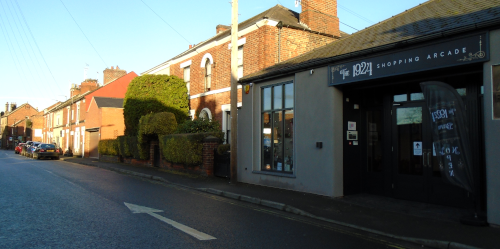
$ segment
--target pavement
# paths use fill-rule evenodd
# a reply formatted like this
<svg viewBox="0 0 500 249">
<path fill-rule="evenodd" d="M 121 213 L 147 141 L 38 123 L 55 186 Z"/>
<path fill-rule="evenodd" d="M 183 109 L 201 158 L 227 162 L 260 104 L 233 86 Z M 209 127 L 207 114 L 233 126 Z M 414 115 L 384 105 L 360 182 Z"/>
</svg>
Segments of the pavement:
<svg viewBox="0 0 500 249">
<path fill-rule="evenodd" d="M 227 178 L 197 176 L 158 168 L 138 166 L 121 163 L 100 162 L 96 159 L 69 157 L 60 157 L 63 161 L 97 167 L 143 178 L 181 186 L 221 196 L 268 207 L 312 218 L 323 221 L 369 232 L 380 235 L 420 244 L 424 247 L 439 248 L 500 248 L 500 226 L 486 226 L 482 227 L 463 225 L 458 221 L 462 216 L 471 213 L 471 211 L 461 209 L 395 199 L 386 197 L 363 194 L 336 198 L 243 183 L 229 183 Z"/>
</svg>

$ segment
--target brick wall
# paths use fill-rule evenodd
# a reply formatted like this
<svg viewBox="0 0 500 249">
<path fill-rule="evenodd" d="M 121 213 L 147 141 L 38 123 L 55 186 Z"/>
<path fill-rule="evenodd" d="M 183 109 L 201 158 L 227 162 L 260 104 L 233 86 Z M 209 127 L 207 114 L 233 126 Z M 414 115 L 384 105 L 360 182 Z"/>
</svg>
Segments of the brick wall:
<svg viewBox="0 0 500 249">
<path fill-rule="evenodd" d="M 258 29 L 243 36 L 239 39 L 246 38 L 246 42 L 243 46 L 243 66 L 244 76 L 256 72 L 280 62 L 297 56 L 310 51 L 315 48 L 325 45 L 336 40 L 336 38 L 306 31 L 283 27 L 280 31 L 277 27 L 265 25 Z M 170 65 L 170 73 L 183 79 L 183 70 L 180 66 L 181 63 L 191 60 L 190 73 L 190 96 L 204 93 L 205 75 L 205 68 L 201 67 L 202 59 L 205 54 L 210 53 L 214 61 L 212 65 L 212 79 L 211 90 L 216 90 L 230 87 L 230 55 L 231 51 L 228 47 L 229 41 L 197 54 L 178 63 Z M 195 111 L 197 115 L 204 108 L 209 108 L 212 114 L 212 117 L 222 123 L 222 115 L 221 106 L 230 103 L 230 91 L 194 98 L 190 100 L 190 109 Z M 238 102 L 241 102 L 242 91 L 238 89 Z"/>
<path fill-rule="evenodd" d="M 101 140 L 108 139 L 114 139 L 118 136 L 123 136 L 125 128 L 123 112 L 123 108 L 100 108 L 102 112 L 102 122 L 100 131 L 101 135 Z"/>
<path fill-rule="evenodd" d="M 302 12 L 300 15 L 300 22 L 306 24 L 310 28 L 315 31 L 335 36 L 340 37 L 339 20 L 337 16 L 337 0 L 310 0 L 301 2 L 302 8 Z"/>
</svg>

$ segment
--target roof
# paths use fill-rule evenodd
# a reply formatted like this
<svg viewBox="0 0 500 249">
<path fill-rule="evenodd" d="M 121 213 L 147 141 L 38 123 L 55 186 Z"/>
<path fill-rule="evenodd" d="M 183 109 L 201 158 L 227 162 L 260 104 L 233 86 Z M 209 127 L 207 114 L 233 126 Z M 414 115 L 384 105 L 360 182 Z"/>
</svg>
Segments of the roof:
<svg viewBox="0 0 500 249">
<path fill-rule="evenodd" d="M 4 114 L 5 115 L 1 117 L 7 117 L 14 113 L 20 109 L 28 105 L 29 106 L 34 109 L 38 111 L 39 110 L 35 108 L 28 103 L 25 103 L 23 104 L 12 111 L 9 112 Z"/>
<path fill-rule="evenodd" d="M 415 7 L 335 42 L 313 50 L 309 52 L 257 72 L 248 75 L 239 80 L 240 84 L 263 80 L 269 78 L 304 70 L 317 66 L 324 65 L 349 58 L 369 54 L 375 52 L 407 46 L 412 44 L 473 30 L 489 27 L 500 24 L 500 0 L 431 0 Z"/>
<path fill-rule="evenodd" d="M 124 100 L 123 98 L 118 98 L 100 97 L 93 97 L 99 109 L 100 108 L 106 107 L 117 108 L 123 108 L 123 104 Z"/>
<path fill-rule="evenodd" d="M 288 27 L 297 28 L 302 30 L 313 31 L 307 25 L 300 23 L 299 18 L 300 14 L 281 5 L 277 4 L 277 5 L 261 13 L 238 24 L 238 32 L 254 24 L 263 19 L 268 19 L 276 21 L 281 21 L 284 27 Z M 174 60 L 181 57 L 190 52 L 194 51 L 200 47 L 204 45 L 208 44 L 214 41 L 222 39 L 231 36 L 231 29 L 219 33 L 209 39 L 199 43 L 189 49 L 165 62 L 146 71 L 140 74 L 146 74 L 159 68 L 165 65 L 170 61 Z M 341 36 L 349 36 L 349 34 L 341 31 Z"/>
</svg>

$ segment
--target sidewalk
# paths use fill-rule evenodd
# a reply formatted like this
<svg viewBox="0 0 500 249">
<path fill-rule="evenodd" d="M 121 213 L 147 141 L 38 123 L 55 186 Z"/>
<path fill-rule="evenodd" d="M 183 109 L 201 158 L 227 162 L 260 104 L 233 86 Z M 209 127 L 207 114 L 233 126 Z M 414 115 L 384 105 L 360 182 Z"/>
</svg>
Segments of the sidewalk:
<svg viewBox="0 0 500 249">
<path fill-rule="evenodd" d="M 467 226 L 459 223 L 459 218 L 464 214 L 464 210 L 422 203 L 406 201 L 371 195 L 355 195 L 342 198 L 334 198 L 305 193 L 241 183 L 231 184 L 224 178 L 195 176 L 170 172 L 156 168 L 143 167 L 120 163 L 108 163 L 100 162 L 96 159 L 82 158 L 67 158 L 61 158 L 63 161 L 93 166 L 138 176 L 185 186 L 207 192 L 258 204 L 309 217 L 367 231 L 374 233 L 417 243 L 434 248 L 500 248 L 500 228 Z"/>
</svg>

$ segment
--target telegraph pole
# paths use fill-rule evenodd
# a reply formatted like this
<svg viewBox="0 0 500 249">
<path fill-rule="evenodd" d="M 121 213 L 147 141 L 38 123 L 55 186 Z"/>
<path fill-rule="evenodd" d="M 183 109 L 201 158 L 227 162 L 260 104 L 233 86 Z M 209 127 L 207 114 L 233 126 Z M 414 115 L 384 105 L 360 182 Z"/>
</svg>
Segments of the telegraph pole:
<svg viewBox="0 0 500 249">
<path fill-rule="evenodd" d="M 232 0 L 232 4 L 231 41 L 232 46 L 231 49 L 231 86 L 230 93 L 231 127 L 230 132 L 231 136 L 230 143 L 231 148 L 230 159 L 230 180 L 233 184 L 237 182 L 237 115 L 237 103 L 238 99 L 237 88 L 238 62 L 238 0 Z"/>
</svg>

